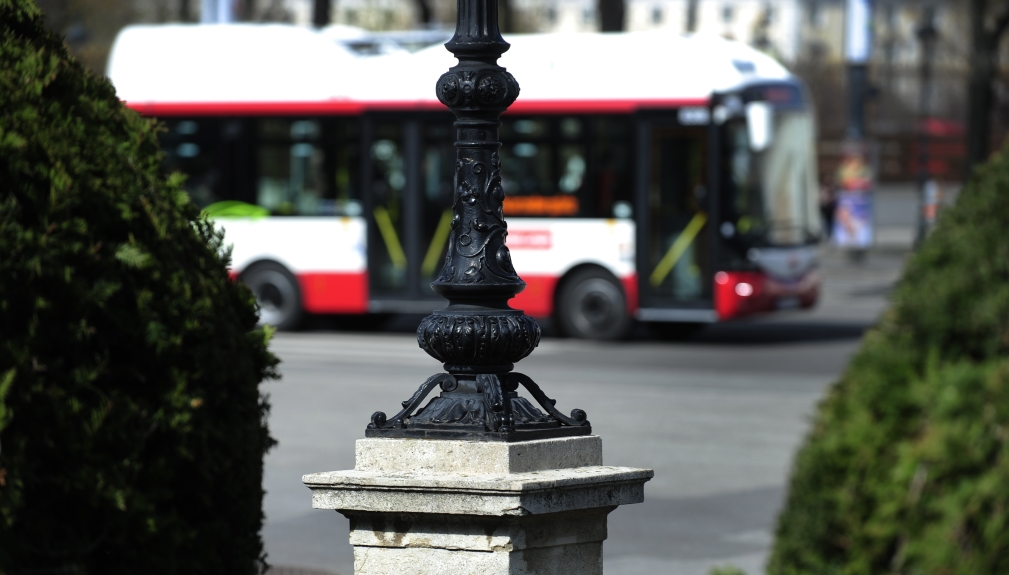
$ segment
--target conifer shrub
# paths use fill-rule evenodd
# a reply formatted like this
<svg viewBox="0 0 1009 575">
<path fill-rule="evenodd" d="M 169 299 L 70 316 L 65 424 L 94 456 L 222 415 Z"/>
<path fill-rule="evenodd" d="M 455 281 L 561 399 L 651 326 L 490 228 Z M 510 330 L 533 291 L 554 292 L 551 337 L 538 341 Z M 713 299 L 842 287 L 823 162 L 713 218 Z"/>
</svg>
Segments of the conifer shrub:
<svg viewBox="0 0 1009 575">
<path fill-rule="evenodd" d="M 875 329 L 869 332 L 845 373 L 820 405 L 810 434 L 796 458 L 785 508 L 780 517 L 768 571 L 769 575 L 836 574 L 968 575 L 1009 573 L 1009 151 L 1003 150 L 982 167 L 910 261 L 892 297 L 892 306 Z"/>
<path fill-rule="evenodd" d="M 156 124 L 124 108 L 107 80 L 93 76 L 68 57 L 61 40 L 43 29 L 41 13 L 27 0 L 0 0 L 0 573 L 155 574 L 248 574 L 262 571 L 262 459 L 272 442 L 265 423 L 268 406 L 258 384 L 275 373 L 276 360 L 267 350 L 267 334 L 256 330 L 255 300 L 247 289 L 228 280 L 221 237 L 181 190 L 179 176 L 162 176 Z"/>
</svg>

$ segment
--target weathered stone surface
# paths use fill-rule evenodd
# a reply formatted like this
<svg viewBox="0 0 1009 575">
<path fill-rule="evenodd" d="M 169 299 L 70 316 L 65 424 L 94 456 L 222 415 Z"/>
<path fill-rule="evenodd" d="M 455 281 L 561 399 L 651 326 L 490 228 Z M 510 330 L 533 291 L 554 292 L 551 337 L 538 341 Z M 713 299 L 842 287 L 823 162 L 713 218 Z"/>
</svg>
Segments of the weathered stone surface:
<svg viewBox="0 0 1009 575">
<path fill-rule="evenodd" d="M 434 548 L 486 552 L 510 552 L 534 548 L 556 546 L 560 542 L 571 544 L 603 541 L 606 537 L 606 516 L 616 507 L 606 507 L 540 516 L 504 517 L 393 513 L 343 512 L 351 521 L 350 543 L 355 546 L 384 547 Z"/>
<path fill-rule="evenodd" d="M 601 438 L 596 435 L 508 443 L 496 442 L 379 438 L 358 439 L 356 446 L 356 470 L 377 472 L 450 473 L 472 473 L 501 474 L 602 465 L 602 451 Z"/>
<path fill-rule="evenodd" d="M 355 547 L 355 575 L 590 575 L 602 575 L 602 541 L 533 549 L 510 553 L 494 553 L 459 551 L 436 548 L 397 548 Z"/>
<path fill-rule="evenodd" d="M 350 540 L 355 549 L 355 575 L 602 575 L 602 543 L 606 536 L 606 515 L 619 505 L 643 502 L 643 486 L 653 475 L 652 470 L 602 465 L 602 442 L 596 435 L 510 443 L 412 439 L 376 438 L 358 440 L 356 469 L 305 475 L 303 481 L 312 491 L 314 508 L 338 510 L 352 520 Z"/>
<path fill-rule="evenodd" d="M 652 470 L 618 467 L 592 466 L 579 468 L 541 471 L 518 474 L 478 474 L 464 475 L 409 473 L 385 474 L 355 471 L 332 472 L 307 475 L 302 479 L 313 491 L 313 508 L 385 512 L 430 513 L 477 515 L 520 515 L 554 513 L 579 509 L 637 503 L 643 501 L 643 484 L 653 476 Z"/>
</svg>

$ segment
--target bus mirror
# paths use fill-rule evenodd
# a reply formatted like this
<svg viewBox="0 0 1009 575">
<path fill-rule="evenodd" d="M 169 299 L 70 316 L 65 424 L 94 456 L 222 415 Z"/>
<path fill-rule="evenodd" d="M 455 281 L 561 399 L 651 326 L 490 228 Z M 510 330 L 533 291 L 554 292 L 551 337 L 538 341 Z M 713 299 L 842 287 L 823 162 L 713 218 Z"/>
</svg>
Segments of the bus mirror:
<svg viewBox="0 0 1009 575">
<path fill-rule="evenodd" d="M 746 105 L 746 114 L 750 148 L 754 152 L 760 152 L 767 148 L 773 140 L 773 111 L 770 105 L 766 102 L 751 102 Z"/>
</svg>

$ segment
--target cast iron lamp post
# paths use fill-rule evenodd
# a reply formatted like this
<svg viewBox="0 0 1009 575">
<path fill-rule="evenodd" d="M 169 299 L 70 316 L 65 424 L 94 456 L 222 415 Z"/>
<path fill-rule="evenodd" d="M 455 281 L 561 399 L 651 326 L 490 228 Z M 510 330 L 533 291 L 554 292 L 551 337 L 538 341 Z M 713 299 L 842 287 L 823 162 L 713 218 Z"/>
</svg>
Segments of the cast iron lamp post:
<svg viewBox="0 0 1009 575">
<path fill-rule="evenodd" d="M 445 372 L 430 377 L 403 405 L 403 410 L 391 417 L 376 411 L 365 433 L 369 437 L 403 437 L 515 441 L 591 434 L 591 428 L 584 412 L 575 408 L 568 417 L 561 413 L 530 377 L 512 371 L 514 363 L 529 355 L 540 341 L 540 329 L 535 320 L 509 307 L 508 300 L 526 287 L 514 269 L 506 243 L 507 225 L 503 216 L 504 193 L 501 181 L 499 128 L 501 114 L 515 101 L 520 89 L 513 76 L 496 62 L 509 47 L 498 30 L 497 0 L 458 0 L 457 30 L 445 47 L 458 58 L 458 64 L 441 76 L 436 85 L 437 96 L 455 115 L 457 157 L 454 180 L 453 217 L 444 267 L 431 288 L 448 300 L 448 306 L 423 319 L 418 328 L 418 342 L 423 350 L 444 363 Z M 544 412 L 516 393 L 520 384 L 532 395 Z M 442 392 L 422 408 L 421 404 L 438 385 Z"/>
</svg>

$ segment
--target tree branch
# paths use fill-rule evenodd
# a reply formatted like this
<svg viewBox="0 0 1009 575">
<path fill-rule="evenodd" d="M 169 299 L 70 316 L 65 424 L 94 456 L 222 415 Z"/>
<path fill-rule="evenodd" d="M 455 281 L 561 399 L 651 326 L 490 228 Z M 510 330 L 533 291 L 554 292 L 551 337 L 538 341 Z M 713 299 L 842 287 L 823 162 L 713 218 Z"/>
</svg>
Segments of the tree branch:
<svg viewBox="0 0 1009 575">
<path fill-rule="evenodd" d="M 997 17 L 993 29 L 988 34 L 987 40 L 989 41 L 991 46 L 997 46 L 1001 37 L 1009 25 L 1009 8 L 1007 8 Z"/>
</svg>

